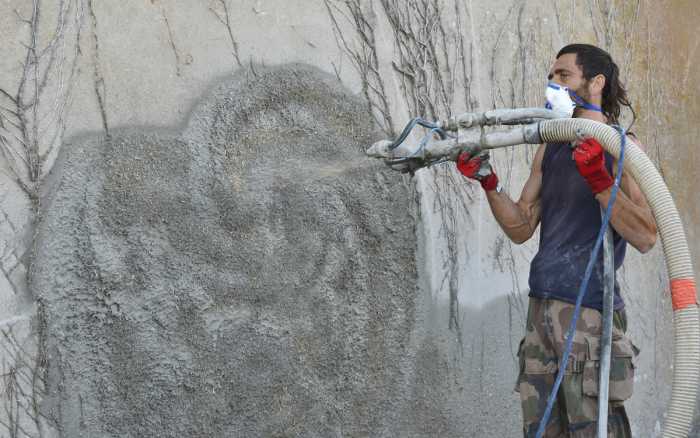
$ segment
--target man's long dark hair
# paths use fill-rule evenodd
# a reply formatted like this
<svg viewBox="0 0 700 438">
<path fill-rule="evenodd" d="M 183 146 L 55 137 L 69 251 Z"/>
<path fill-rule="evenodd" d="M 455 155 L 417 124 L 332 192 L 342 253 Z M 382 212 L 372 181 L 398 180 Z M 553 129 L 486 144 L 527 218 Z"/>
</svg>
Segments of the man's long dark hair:
<svg viewBox="0 0 700 438">
<path fill-rule="evenodd" d="M 630 126 L 635 123 L 636 115 L 627 96 L 627 91 L 621 82 L 619 76 L 619 68 L 613 60 L 609 53 L 595 46 L 587 44 L 571 44 L 562 48 L 556 56 L 557 60 L 562 55 L 572 53 L 576 55 L 576 64 L 582 69 L 584 79 L 589 80 L 600 74 L 604 75 L 605 79 L 605 85 L 602 94 L 602 107 L 603 113 L 611 124 L 619 124 L 619 120 L 622 106 L 628 107 L 631 110 L 633 118 Z"/>
</svg>

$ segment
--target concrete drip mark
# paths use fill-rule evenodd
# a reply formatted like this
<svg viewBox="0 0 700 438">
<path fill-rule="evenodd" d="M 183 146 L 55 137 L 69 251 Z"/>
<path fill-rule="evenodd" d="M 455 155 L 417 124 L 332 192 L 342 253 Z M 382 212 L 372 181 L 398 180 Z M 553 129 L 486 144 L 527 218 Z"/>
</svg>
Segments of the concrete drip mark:
<svg viewBox="0 0 700 438">
<path fill-rule="evenodd" d="M 557 25 L 558 34 L 563 34 L 561 17 L 560 12 L 558 6 L 557 7 L 558 1 L 556 0 L 552 0 L 551 3 L 552 9 L 554 13 L 555 18 Z"/>
<path fill-rule="evenodd" d="M 94 50 L 93 60 L 94 70 L 93 75 L 95 92 L 97 99 L 105 135 L 109 138 L 109 127 L 106 109 L 106 85 L 101 72 L 99 53 L 99 42 L 97 30 L 97 18 L 93 6 L 92 0 L 88 0 L 88 6 L 91 18 L 92 28 L 93 32 Z"/>
<path fill-rule="evenodd" d="M 622 34 L 624 37 L 623 41 L 633 41 L 634 39 L 633 33 L 637 29 L 640 18 L 641 1 L 637 0 L 634 11 L 634 16 L 627 28 L 628 29 L 623 29 Z M 631 68 L 632 49 L 633 45 L 625 45 L 624 50 L 624 62 L 622 63 L 624 71 L 619 73 L 624 79 L 626 83 L 628 80 Z"/>
<path fill-rule="evenodd" d="M 517 24 L 517 33 L 519 61 L 521 71 L 520 96 L 518 106 L 527 106 L 526 101 L 526 91 L 527 87 L 526 80 L 526 70 L 528 63 L 528 47 L 532 45 L 532 41 L 527 42 L 530 44 L 525 44 L 525 37 L 523 33 L 523 19 L 526 5 L 523 3 L 518 11 Z M 515 92 L 513 89 L 513 102 L 515 102 Z"/>
</svg>

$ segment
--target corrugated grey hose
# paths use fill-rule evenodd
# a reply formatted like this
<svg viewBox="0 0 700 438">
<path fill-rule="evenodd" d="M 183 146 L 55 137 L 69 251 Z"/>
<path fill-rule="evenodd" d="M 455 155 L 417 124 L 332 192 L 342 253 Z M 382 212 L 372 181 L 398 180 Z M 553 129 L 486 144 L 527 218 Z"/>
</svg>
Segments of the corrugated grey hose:
<svg viewBox="0 0 700 438">
<path fill-rule="evenodd" d="M 663 434 L 665 438 L 684 438 L 688 436 L 694 417 L 698 386 L 700 382 L 700 320 L 696 292 L 696 285 L 689 250 L 678 211 L 672 198 L 661 176 L 646 155 L 629 138 L 626 144 L 624 169 L 630 173 L 646 197 L 657 223 L 670 279 L 670 287 L 674 312 L 674 359 L 672 392 Z M 547 143 L 557 143 L 575 141 L 580 134 L 596 138 L 607 152 L 617 158 L 620 153 L 620 135 L 614 128 L 598 122 L 584 119 L 559 119 L 543 121 L 538 124 L 540 141 Z"/>
</svg>

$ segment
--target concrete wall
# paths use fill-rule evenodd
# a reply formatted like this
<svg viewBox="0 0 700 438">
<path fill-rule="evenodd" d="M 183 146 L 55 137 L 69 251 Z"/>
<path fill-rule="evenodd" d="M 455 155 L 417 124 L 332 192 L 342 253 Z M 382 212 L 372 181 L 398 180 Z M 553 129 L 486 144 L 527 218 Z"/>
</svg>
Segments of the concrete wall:
<svg viewBox="0 0 700 438">
<path fill-rule="evenodd" d="M 206 302 L 217 288 L 186 276 L 192 319 L 209 321 L 200 332 L 185 330 L 191 319 L 165 319 L 164 327 L 139 320 L 176 302 L 153 285 L 155 276 L 141 286 L 138 300 L 128 300 L 123 274 L 155 275 L 163 266 L 148 258 L 149 251 L 161 251 L 162 260 L 186 260 L 197 245 L 178 232 L 166 252 L 161 233 L 111 236 L 101 224 L 120 217 L 107 207 L 120 200 L 118 192 L 99 189 L 106 179 L 126 178 L 125 217 L 152 208 L 169 211 L 178 187 L 197 188 L 191 199 L 208 199 L 210 209 L 227 208 L 231 224 L 255 220 L 250 211 L 272 214 L 267 184 L 285 177 L 300 166 L 281 166 L 268 152 L 286 115 L 269 119 L 259 105 L 249 115 L 259 129 L 247 131 L 221 110 L 244 107 L 267 95 L 263 92 L 229 91 L 272 66 L 302 62 L 327 73 L 307 73 L 335 90 L 349 124 L 363 133 L 357 138 L 343 131 L 332 119 L 318 122 L 326 136 L 356 147 L 366 139 L 391 135 L 416 114 L 430 119 L 471 109 L 541 105 L 546 74 L 555 53 L 564 43 L 583 41 L 598 44 L 619 60 L 638 118 L 634 129 L 664 174 L 684 216 L 697 268 L 699 215 L 696 192 L 699 38 L 689 31 L 700 16 L 694 1 L 436 1 L 420 13 L 409 5 L 423 2 L 363 1 L 10 1 L 1 4 L 2 276 L 0 276 L 6 405 L 12 407 L 2 421 L 18 437 L 60 425 L 68 437 L 80 432 L 143 436 L 166 430 L 169 436 L 197 431 L 242 436 L 518 436 L 520 407 L 512 390 L 516 369 L 515 351 L 525 322 L 528 263 L 536 250 L 536 239 L 522 246 L 511 245 L 494 223 L 480 189 L 464 181 L 449 165 L 420 172 L 409 187 L 403 177 L 382 171 L 367 161 L 368 174 L 315 175 L 314 165 L 281 200 L 301 195 L 318 181 L 334 181 L 326 195 L 339 203 L 307 205 L 323 231 L 320 245 L 334 241 L 332 215 L 348 199 L 365 199 L 348 188 L 350 177 L 376 179 L 365 190 L 398 190 L 385 206 L 377 199 L 356 201 L 401 231 L 395 235 L 413 248 L 387 246 L 387 254 L 403 254 L 405 269 L 396 269 L 396 276 L 417 274 L 416 281 L 388 282 L 393 302 L 356 284 L 333 292 L 352 291 L 362 302 L 360 314 L 341 312 L 354 307 L 341 300 L 313 307 L 313 293 L 303 300 L 322 319 L 337 311 L 349 325 L 332 330 L 337 350 L 326 350 L 322 334 L 330 330 L 298 318 L 281 318 L 277 309 L 265 322 L 245 320 L 243 313 L 261 311 L 260 302 L 246 309 L 235 299 L 212 309 Z M 635 436 L 655 436 L 659 430 L 670 385 L 671 310 L 659 247 L 643 257 L 631 250 L 622 273 L 632 339 L 643 350 L 637 360 L 637 390 L 629 405 Z M 228 411 L 235 387 L 208 399 L 207 390 L 260 373 L 263 361 L 239 362 L 234 372 L 217 374 L 201 362 L 236 361 L 235 346 L 253 352 L 257 336 L 245 337 L 236 324 L 250 324 L 248 334 L 274 333 L 259 355 L 272 358 L 279 350 L 292 352 L 278 371 L 245 391 L 252 401 L 239 415 Z M 495 166 L 509 193 L 517 197 L 534 149 L 523 147 L 494 154 Z M 229 152 L 233 139 L 246 138 L 244 171 L 230 157 L 201 158 L 196 152 L 218 145 Z M 222 250 L 215 272 L 246 270 L 246 263 L 264 256 L 254 251 L 242 258 Z M 260 193 L 261 201 L 227 198 L 225 180 Z M 374 305 L 407 310 L 385 323 L 365 314 Z M 373 355 L 367 366 L 351 365 L 337 358 L 363 356 L 350 347 L 369 344 Z M 317 138 L 308 131 L 283 150 L 307 154 Z M 192 169 L 224 166 L 211 185 L 204 180 L 192 184 Z M 95 272 L 112 272 L 120 280 L 101 290 L 93 284 Z M 273 402 L 264 398 L 276 394 L 278 407 L 303 406 L 259 420 Z M 297 107 L 313 114 L 313 106 L 339 108 L 339 101 L 311 100 Z M 145 411 L 162 415 L 118 423 L 120 413 Z M 283 306 L 288 282 L 272 287 L 274 306 Z M 335 379 L 361 375 L 344 396 Z M 177 365 L 154 373 L 148 366 L 171 354 L 166 362 Z M 287 343 L 303 338 L 313 361 Z M 353 246 L 357 259 L 371 256 L 373 245 Z M 218 113 L 224 125 L 195 128 Z M 257 242 L 262 252 L 274 253 L 275 240 Z M 392 412 L 361 423 L 362 412 Z M 229 357 L 217 348 L 215 331 L 229 348 Z M 368 393 L 363 385 L 380 382 L 385 390 Z M 319 406 L 325 403 L 341 413 L 329 418 Z M 170 376 L 143 389 L 150 376 Z M 228 245 L 225 232 L 209 245 Z M 119 248 L 134 256 L 106 257 Z M 163 332 L 180 333 L 157 345 Z M 378 232 L 383 246 L 397 240 Z M 297 330 L 300 337 L 279 334 L 276 330 Z M 331 278 L 344 271 L 336 266 L 326 273 Z M 182 422 L 164 414 L 183 411 Z M 364 160 L 357 149 L 345 159 Z M 181 214 L 193 228 L 197 216 Z M 80 294 L 70 274 L 82 278 Z M 355 412 L 347 404 L 369 402 Z M 280 103 L 294 101 L 280 90 Z M 38 240 L 35 237 L 39 215 L 43 219 Z M 355 92 L 364 104 L 343 95 Z M 298 236 L 308 224 L 294 224 Z M 26 284 L 31 262 L 32 289 Z M 195 419 L 208 418 L 208 430 Z"/>
</svg>

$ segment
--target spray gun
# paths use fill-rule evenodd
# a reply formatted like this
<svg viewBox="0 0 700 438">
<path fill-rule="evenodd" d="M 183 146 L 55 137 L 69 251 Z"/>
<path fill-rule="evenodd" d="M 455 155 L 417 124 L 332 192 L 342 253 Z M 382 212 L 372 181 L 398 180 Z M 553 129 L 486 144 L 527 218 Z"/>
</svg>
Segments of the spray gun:
<svg viewBox="0 0 700 438">
<path fill-rule="evenodd" d="M 381 140 L 372 145 L 366 152 L 369 156 L 384 159 L 386 164 L 395 171 L 412 173 L 420 168 L 451 160 L 456 160 L 460 153 L 465 151 L 472 155 L 485 150 L 527 143 L 539 143 L 539 135 L 536 124 L 540 121 L 562 118 L 562 114 L 543 108 L 521 108 L 519 109 L 500 109 L 483 112 L 467 113 L 433 123 L 417 118 L 410 121 L 396 140 Z M 415 126 L 421 126 L 430 130 L 417 145 L 412 147 L 406 144 L 406 140 Z M 489 130 L 497 125 L 518 126 L 509 130 Z M 440 138 L 436 141 L 432 141 L 435 134 Z"/>
</svg>

